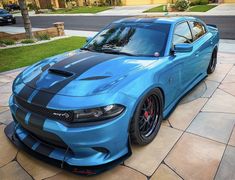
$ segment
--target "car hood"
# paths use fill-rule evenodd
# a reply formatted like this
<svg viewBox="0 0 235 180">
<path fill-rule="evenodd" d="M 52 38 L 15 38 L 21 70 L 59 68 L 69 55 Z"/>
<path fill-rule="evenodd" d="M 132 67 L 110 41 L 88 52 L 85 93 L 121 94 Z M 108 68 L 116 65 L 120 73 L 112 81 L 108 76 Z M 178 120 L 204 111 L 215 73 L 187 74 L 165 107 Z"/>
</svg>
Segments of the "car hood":
<svg viewBox="0 0 235 180">
<path fill-rule="evenodd" d="M 70 96 L 86 96 L 98 94 L 103 93 L 107 91 L 125 79 L 129 76 L 135 74 L 146 69 L 150 65 L 154 62 L 156 62 L 156 58 L 150 57 L 143 57 L 123 56 L 117 55 L 83 51 L 77 50 L 50 58 L 40 62 L 24 71 L 17 79 L 15 84 L 22 82 L 27 86 L 33 89 L 55 94 Z"/>
</svg>

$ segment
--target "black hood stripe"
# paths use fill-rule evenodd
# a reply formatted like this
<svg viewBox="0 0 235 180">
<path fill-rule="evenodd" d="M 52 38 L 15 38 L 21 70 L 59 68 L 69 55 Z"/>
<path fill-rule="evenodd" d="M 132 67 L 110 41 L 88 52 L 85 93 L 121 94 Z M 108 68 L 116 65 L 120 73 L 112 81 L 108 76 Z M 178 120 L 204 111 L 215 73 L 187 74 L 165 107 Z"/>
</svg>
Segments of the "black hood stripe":
<svg viewBox="0 0 235 180">
<path fill-rule="evenodd" d="M 29 98 L 33 92 L 34 90 L 34 89 L 29 87 L 25 85 L 22 89 L 18 94 L 17 96 L 18 96 L 23 99 L 25 100 L 29 99 Z"/>
<path fill-rule="evenodd" d="M 85 52 L 87 51 L 80 53 L 79 53 L 72 56 L 66 58 L 53 65 L 52 68 L 56 68 L 54 69 L 58 68 L 61 69 L 59 68 L 64 67 L 69 64 L 73 63 L 82 59 L 90 56 L 89 53 L 90 52 Z"/>
<path fill-rule="evenodd" d="M 42 72 L 40 73 L 36 76 L 30 81 L 28 82 L 26 86 L 24 86 L 20 92 L 19 91 L 18 96 L 22 98 L 23 99 L 28 100 L 33 92 L 34 90 L 34 89 L 30 87 L 34 87 L 36 83 L 40 78 L 42 73 L 43 72 L 50 68 L 50 65 L 48 64 L 44 66 L 41 69 Z"/>
<path fill-rule="evenodd" d="M 73 65 L 66 69 L 67 71 L 76 73 L 73 76 L 69 77 L 62 81 L 57 83 L 52 86 L 48 88 L 41 89 L 38 93 L 36 93 L 31 102 L 34 104 L 45 107 L 46 106 L 47 106 L 53 97 L 61 90 L 72 81 L 78 77 L 89 69 L 101 63 L 112 59 L 116 57 L 116 55 L 106 54 L 100 54 L 95 58 L 93 58 L 82 61 Z M 52 67 L 53 68 L 61 68 L 57 64 Z M 90 55 L 94 53 L 86 53 L 86 56 L 92 56 Z M 68 64 L 64 62 L 65 64 L 62 65 Z"/>
</svg>

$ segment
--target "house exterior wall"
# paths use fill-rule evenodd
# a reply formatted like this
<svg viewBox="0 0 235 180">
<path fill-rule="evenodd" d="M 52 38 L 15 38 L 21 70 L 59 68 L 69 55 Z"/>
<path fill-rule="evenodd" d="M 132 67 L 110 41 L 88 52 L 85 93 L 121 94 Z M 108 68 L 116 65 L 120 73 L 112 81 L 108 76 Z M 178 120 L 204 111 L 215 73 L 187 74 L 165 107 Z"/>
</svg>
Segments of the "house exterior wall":
<svg viewBox="0 0 235 180">
<path fill-rule="evenodd" d="M 223 0 L 223 3 L 235 3 L 235 0 Z"/>
<path fill-rule="evenodd" d="M 168 0 L 122 0 L 122 4 L 125 5 L 129 6 L 130 4 L 130 6 L 133 5 L 143 5 L 158 4 L 163 4 L 168 3 Z"/>
</svg>

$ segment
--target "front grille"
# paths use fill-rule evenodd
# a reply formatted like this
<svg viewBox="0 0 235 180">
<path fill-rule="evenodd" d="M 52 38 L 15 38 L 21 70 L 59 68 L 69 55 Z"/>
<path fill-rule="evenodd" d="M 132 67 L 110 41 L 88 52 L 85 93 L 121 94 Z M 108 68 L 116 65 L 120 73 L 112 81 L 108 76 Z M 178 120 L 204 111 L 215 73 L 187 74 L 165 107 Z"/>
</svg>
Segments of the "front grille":
<svg viewBox="0 0 235 180">
<path fill-rule="evenodd" d="M 46 118 L 52 119 L 65 121 L 67 122 L 71 122 L 73 121 L 73 117 L 74 115 L 73 111 L 69 111 L 57 110 L 50 109 L 43 107 L 30 103 L 16 96 L 14 96 L 15 102 L 19 105 L 26 110 L 30 112 L 35 113 L 42 116 Z"/>
<path fill-rule="evenodd" d="M 11 16 L 5 16 L 4 19 L 11 19 Z"/>
<path fill-rule="evenodd" d="M 46 144 L 53 147 L 57 147 L 63 149 L 65 149 L 66 151 L 67 146 L 59 137 L 54 134 L 47 132 L 43 131 L 42 133 L 37 133 L 39 134 L 33 133 L 34 132 L 30 131 L 30 129 L 26 130 L 26 129 L 22 127 L 22 129 L 23 129 L 28 132 L 30 136 L 31 136 L 38 141 L 38 140 L 45 144 Z"/>
</svg>

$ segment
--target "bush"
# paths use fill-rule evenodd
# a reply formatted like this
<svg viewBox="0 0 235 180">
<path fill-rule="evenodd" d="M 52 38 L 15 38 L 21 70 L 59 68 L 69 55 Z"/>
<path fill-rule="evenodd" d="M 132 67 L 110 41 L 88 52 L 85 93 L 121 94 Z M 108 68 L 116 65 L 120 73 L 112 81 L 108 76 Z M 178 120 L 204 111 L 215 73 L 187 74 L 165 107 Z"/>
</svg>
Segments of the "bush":
<svg viewBox="0 0 235 180">
<path fill-rule="evenodd" d="M 21 43 L 26 44 L 34 43 L 35 41 L 31 39 L 24 39 L 26 40 L 22 40 Z"/>
<path fill-rule="evenodd" d="M 39 7 L 34 3 L 31 3 L 27 5 L 30 10 L 33 10 L 37 13 L 39 11 Z"/>
<path fill-rule="evenodd" d="M 10 39 L 8 39 L 2 40 L 4 39 L 0 40 L 0 44 L 3 45 L 14 45 L 15 43 L 15 41 Z"/>
<path fill-rule="evenodd" d="M 200 5 L 204 5 L 209 4 L 209 0 L 193 0 L 192 2 L 191 0 L 190 6 Z"/>
<path fill-rule="evenodd" d="M 209 0 L 200 0 L 200 5 L 204 5 L 209 4 Z"/>
<path fill-rule="evenodd" d="M 39 40 L 50 40 L 50 36 L 46 33 L 42 33 L 44 34 L 39 34 L 35 37 Z"/>
<path fill-rule="evenodd" d="M 175 4 L 175 6 L 176 10 L 180 11 L 184 11 L 188 9 L 189 5 L 189 2 L 186 0 L 177 0 Z"/>
</svg>

